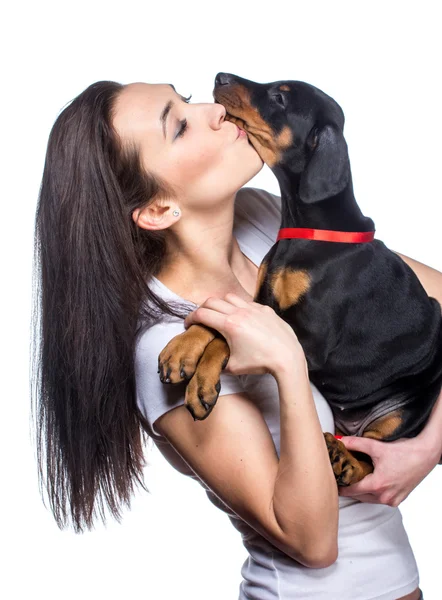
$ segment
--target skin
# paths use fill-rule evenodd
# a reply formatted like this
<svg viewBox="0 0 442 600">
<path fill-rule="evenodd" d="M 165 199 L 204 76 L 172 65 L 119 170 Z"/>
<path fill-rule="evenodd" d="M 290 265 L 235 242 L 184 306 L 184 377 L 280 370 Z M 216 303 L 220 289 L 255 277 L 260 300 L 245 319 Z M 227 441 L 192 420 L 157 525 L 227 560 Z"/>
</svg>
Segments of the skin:
<svg viewBox="0 0 442 600">
<path fill-rule="evenodd" d="M 174 191 L 173 197 L 159 198 L 146 208 L 134 210 L 133 218 L 139 227 L 148 230 L 166 230 L 166 255 L 163 268 L 156 278 L 180 296 L 201 305 L 209 298 L 222 298 L 231 292 L 250 302 L 253 297 L 259 270 L 241 251 L 232 233 L 235 196 L 238 190 L 261 170 L 263 162 L 245 136 L 239 138 L 237 126 L 225 120 L 225 108 L 218 104 L 189 104 L 168 84 L 135 83 L 125 86 L 116 103 L 113 124 L 124 143 L 137 145 L 145 170 L 168 181 Z M 343 441 L 348 448 L 367 452 L 374 460 L 375 472 L 356 485 L 340 490 L 341 495 L 354 496 L 363 501 L 376 502 L 397 506 L 436 465 L 442 453 L 442 394 L 422 434 L 413 439 L 387 443 L 361 438 L 344 437 Z M 442 302 L 442 274 L 407 257 L 401 256 L 416 273 L 427 292 Z M 167 118 L 165 138 L 160 120 L 161 112 L 170 100 L 173 104 Z M 178 135 L 184 119 L 188 121 L 183 135 Z M 416 591 L 403 598 L 414 600 L 420 594 Z M 178 209 L 179 216 L 172 215 Z"/>
<path fill-rule="evenodd" d="M 116 102 L 113 125 L 125 143 L 134 143 L 139 148 L 143 165 L 149 172 L 161 177 L 171 185 L 175 192 L 174 197 L 163 199 L 142 210 L 134 210 L 133 217 L 141 228 L 150 230 L 167 229 L 167 250 L 163 270 L 156 277 L 182 297 L 200 304 L 210 295 L 221 296 L 230 291 L 248 299 L 254 292 L 253 271 L 257 269 L 241 251 L 232 233 L 235 195 L 242 186 L 261 170 L 263 162 L 245 137 L 238 137 L 238 127 L 225 119 L 225 107 L 212 103 L 188 104 L 167 84 L 134 83 L 126 86 Z M 169 100 L 174 104 L 167 117 L 166 140 L 158 117 Z M 188 126 L 183 135 L 176 138 L 182 119 L 187 119 Z M 173 211 L 179 209 L 179 217 L 173 216 Z"/>
</svg>

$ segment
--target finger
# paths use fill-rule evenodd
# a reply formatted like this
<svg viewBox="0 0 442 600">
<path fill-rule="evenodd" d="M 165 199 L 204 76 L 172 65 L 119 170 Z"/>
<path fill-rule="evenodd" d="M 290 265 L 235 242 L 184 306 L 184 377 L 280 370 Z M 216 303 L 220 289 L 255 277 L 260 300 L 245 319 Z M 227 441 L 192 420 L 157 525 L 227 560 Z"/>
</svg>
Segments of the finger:
<svg viewBox="0 0 442 600">
<path fill-rule="evenodd" d="M 214 297 L 210 297 L 198 308 L 205 308 L 227 315 L 231 314 L 237 310 L 237 308 L 228 302 L 220 298 Z M 187 315 L 184 321 L 184 327 L 187 329 L 194 321 L 192 316 L 195 311 L 193 311 Z"/>
<path fill-rule="evenodd" d="M 252 302 L 247 301 L 243 298 L 233 293 L 227 293 L 225 296 L 225 300 L 230 303 L 237 307 L 244 308 L 245 308 L 249 307 Z"/>
<path fill-rule="evenodd" d="M 339 488 L 340 495 L 345 496 L 356 497 L 369 494 L 370 496 L 372 493 L 374 488 L 373 485 L 373 480 L 374 474 L 368 474 L 359 482 L 349 486 Z"/>
<path fill-rule="evenodd" d="M 202 324 L 217 330 L 224 336 L 226 315 L 217 311 L 208 308 L 200 307 L 194 311 L 187 316 L 184 323 L 186 327 L 190 327 L 192 324 L 197 323 Z"/>
<path fill-rule="evenodd" d="M 348 497 L 354 497 L 354 499 L 359 501 L 361 502 L 377 504 L 380 503 L 379 499 L 377 496 L 370 494 L 365 494 L 357 496 L 351 496 L 349 493 Z M 340 496 L 344 496 L 344 494 L 342 494 L 340 490 L 339 493 Z M 343 488 L 341 489 L 345 489 L 347 488 Z"/>
<path fill-rule="evenodd" d="M 224 314 L 231 314 L 236 311 L 237 307 L 231 303 L 221 298 L 215 297 L 210 297 L 200 306 L 202 307 L 212 309 Z"/>
<path fill-rule="evenodd" d="M 353 450 L 357 451 L 362 452 L 369 455 L 369 456 L 373 456 L 377 454 L 376 449 L 376 440 L 369 438 L 360 437 L 352 436 L 342 436 L 341 440 L 349 451 Z"/>
</svg>

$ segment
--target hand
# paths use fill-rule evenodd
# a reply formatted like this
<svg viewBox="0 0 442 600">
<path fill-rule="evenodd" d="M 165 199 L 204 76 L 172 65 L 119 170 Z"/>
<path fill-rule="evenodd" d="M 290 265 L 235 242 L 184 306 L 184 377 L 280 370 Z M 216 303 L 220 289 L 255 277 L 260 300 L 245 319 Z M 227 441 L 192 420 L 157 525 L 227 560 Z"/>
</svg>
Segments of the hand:
<svg viewBox="0 0 442 600">
<path fill-rule="evenodd" d="M 427 451 L 420 437 L 410 438 L 404 438 L 391 442 L 384 442 L 362 437 L 344 436 L 341 440 L 349 451 L 359 451 L 369 455 L 373 461 L 374 471 L 359 482 L 347 487 L 339 487 L 339 494 L 343 496 L 352 497 L 363 502 L 386 504 L 396 508 L 411 492 L 432 470 L 437 464 L 440 457 L 437 452 Z"/>
<path fill-rule="evenodd" d="M 304 353 L 292 328 L 276 314 L 272 308 L 252 301 L 246 301 L 231 292 L 224 299 L 212 297 L 208 298 L 199 308 L 187 315 L 183 325 L 187 328 L 194 323 L 200 323 L 216 330 L 224 336 L 230 348 L 230 356 L 225 371 L 236 375 L 243 374 L 263 374 L 269 372 L 274 375 L 283 364 L 294 355 L 305 361 Z"/>
</svg>

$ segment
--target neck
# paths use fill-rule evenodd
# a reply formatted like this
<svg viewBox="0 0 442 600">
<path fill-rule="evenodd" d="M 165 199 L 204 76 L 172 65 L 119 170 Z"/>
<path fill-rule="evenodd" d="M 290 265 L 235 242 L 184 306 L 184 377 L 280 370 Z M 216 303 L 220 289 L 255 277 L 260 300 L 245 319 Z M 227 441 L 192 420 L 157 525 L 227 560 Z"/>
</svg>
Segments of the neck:
<svg viewBox="0 0 442 600">
<path fill-rule="evenodd" d="M 306 204 L 298 196 L 299 180 L 295 181 L 292 175 L 288 178 L 279 173 L 277 175 L 281 190 L 282 209 L 281 228 L 297 227 L 351 232 L 349 231 L 362 232 L 374 230 L 374 222 L 362 214 L 354 196 L 351 178 L 346 187 L 336 195 L 314 204 Z"/>
<path fill-rule="evenodd" d="M 219 203 L 218 207 L 204 212 L 200 210 L 197 214 L 192 214 L 190 210 L 186 210 L 186 219 L 181 219 L 173 226 L 165 230 L 166 251 L 160 271 L 154 276 L 171 290 L 185 299 L 201 304 L 210 295 L 222 297 L 230 291 L 240 295 L 244 295 L 244 289 L 249 290 L 254 286 L 250 282 L 255 265 L 242 253 L 237 241 L 233 234 L 235 195 Z"/>
</svg>

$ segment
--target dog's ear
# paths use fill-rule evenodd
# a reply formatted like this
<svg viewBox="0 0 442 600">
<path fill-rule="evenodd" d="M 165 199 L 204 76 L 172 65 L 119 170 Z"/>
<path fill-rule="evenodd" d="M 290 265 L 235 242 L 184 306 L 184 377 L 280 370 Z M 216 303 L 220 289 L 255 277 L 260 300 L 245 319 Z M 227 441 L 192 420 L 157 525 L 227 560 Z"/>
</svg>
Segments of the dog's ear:
<svg viewBox="0 0 442 600">
<path fill-rule="evenodd" d="M 348 184 L 350 173 L 350 166 L 347 146 L 343 134 L 336 126 L 326 124 L 316 135 L 312 143 L 314 147 L 310 160 L 300 179 L 299 194 L 302 201 L 308 204 L 320 201 L 337 194 Z"/>
</svg>

